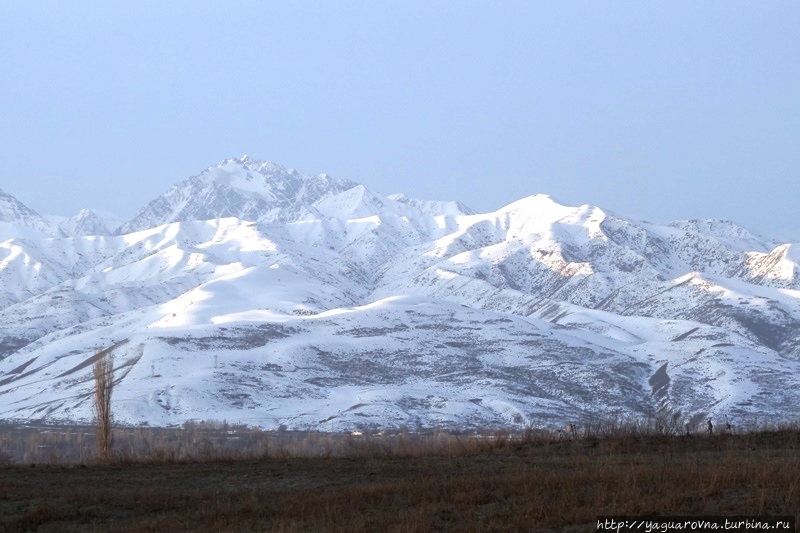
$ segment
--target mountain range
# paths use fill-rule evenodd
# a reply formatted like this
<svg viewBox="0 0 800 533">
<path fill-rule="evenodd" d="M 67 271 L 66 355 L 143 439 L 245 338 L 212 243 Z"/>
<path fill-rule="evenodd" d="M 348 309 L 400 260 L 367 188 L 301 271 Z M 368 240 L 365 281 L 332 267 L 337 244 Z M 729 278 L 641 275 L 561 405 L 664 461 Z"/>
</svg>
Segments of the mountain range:
<svg viewBox="0 0 800 533">
<path fill-rule="evenodd" d="M 0 419 L 88 422 L 92 417 L 92 362 L 106 352 L 114 355 L 115 379 L 113 410 L 118 423 L 174 426 L 190 420 L 225 420 L 267 428 L 342 430 L 391 427 L 427 428 L 550 427 L 614 418 L 667 416 L 691 428 L 709 416 L 740 422 L 797 419 L 800 402 L 800 255 L 797 245 L 754 234 L 728 220 L 691 220 L 660 224 L 627 218 L 591 205 L 566 206 L 545 195 L 533 195 L 489 213 L 477 213 L 460 203 L 379 195 L 359 184 L 325 175 L 312 176 L 246 157 L 225 160 L 175 185 L 126 221 L 86 209 L 71 219 L 41 215 L 0 190 Z"/>
</svg>

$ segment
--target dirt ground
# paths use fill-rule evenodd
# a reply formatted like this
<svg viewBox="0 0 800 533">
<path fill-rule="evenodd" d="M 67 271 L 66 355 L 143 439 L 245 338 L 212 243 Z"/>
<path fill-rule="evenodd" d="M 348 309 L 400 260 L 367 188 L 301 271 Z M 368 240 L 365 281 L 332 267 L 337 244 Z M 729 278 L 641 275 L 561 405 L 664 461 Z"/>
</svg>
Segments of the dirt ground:
<svg viewBox="0 0 800 533">
<path fill-rule="evenodd" d="M 451 455 L 371 456 L 312 458 L 275 458 L 179 462 L 131 461 L 81 465 L 17 465 L 0 468 L 0 531 L 102 531 L 121 532 L 170 531 L 595 531 L 598 515 L 800 515 L 800 437 L 794 433 L 711 438 L 583 439 L 566 442 L 509 442 L 493 448 Z"/>
</svg>

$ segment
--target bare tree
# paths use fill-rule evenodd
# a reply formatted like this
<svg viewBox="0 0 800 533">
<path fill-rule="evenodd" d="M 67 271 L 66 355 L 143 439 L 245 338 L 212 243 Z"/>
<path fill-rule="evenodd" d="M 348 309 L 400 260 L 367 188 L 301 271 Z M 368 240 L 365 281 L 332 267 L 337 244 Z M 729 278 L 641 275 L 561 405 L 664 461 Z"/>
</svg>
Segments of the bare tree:
<svg viewBox="0 0 800 533">
<path fill-rule="evenodd" d="M 93 370 L 95 385 L 95 395 L 94 408 L 98 451 L 102 459 L 108 459 L 113 442 L 113 438 L 111 429 L 112 423 L 111 398 L 113 389 L 113 353 L 109 350 L 97 352 Z"/>
</svg>

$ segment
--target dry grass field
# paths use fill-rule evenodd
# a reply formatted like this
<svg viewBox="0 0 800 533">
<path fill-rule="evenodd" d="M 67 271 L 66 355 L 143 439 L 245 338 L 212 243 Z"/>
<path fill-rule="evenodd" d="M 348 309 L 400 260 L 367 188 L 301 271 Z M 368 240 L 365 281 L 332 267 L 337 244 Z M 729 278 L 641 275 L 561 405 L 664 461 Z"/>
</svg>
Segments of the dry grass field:
<svg viewBox="0 0 800 533">
<path fill-rule="evenodd" d="M 784 427 L 737 434 L 662 435 L 639 430 L 584 431 L 573 439 L 557 433 L 538 432 L 490 438 L 439 433 L 366 436 L 251 432 L 194 427 L 180 430 L 115 430 L 115 454 L 106 462 L 92 457 L 88 447 L 83 458 L 71 459 L 54 454 L 56 438 L 39 431 L 36 441 L 52 452 L 35 463 L 31 452 L 24 463 L 6 454 L 5 466 L 0 467 L 0 531 L 109 531 L 113 532 L 190 531 L 595 531 L 597 515 L 800 515 L 800 428 Z M 61 429 L 69 441 L 92 437 L 91 427 L 84 432 Z M 14 437 L 12 429 L 0 431 L 6 450 Z"/>
</svg>

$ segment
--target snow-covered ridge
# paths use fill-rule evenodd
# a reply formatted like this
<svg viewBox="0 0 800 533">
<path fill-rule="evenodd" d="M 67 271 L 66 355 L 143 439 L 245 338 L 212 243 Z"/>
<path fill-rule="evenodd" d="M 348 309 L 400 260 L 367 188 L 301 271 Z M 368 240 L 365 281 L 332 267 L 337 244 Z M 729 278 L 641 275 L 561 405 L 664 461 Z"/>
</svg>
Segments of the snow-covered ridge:
<svg viewBox="0 0 800 533">
<path fill-rule="evenodd" d="M 42 217 L 4 192 L 0 197 L 0 326 L 0 418 L 89 419 L 90 358 L 99 347 L 116 346 L 116 416 L 121 422 L 171 424 L 194 418 L 224 418 L 258 425 L 347 429 L 368 425 L 457 426 L 553 424 L 593 417 L 678 411 L 689 425 L 709 413 L 743 417 L 782 417 L 800 406 L 800 286 L 798 246 L 757 236 L 729 221 L 698 220 L 656 224 L 629 219 L 594 206 L 566 206 L 545 195 L 533 195 L 489 213 L 476 213 L 456 202 L 414 200 L 401 195 L 381 196 L 358 184 L 324 175 L 309 177 L 278 165 L 244 157 L 225 161 L 175 185 L 115 231 L 109 217 L 86 210 L 70 220 Z"/>
<path fill-rule="evenodd" d="M 227 159 L 175 185 L 163 195 L 153 200 L 132 219 L 118 229 L 118 233 L 140 230 L 171 222 L 230 217 L 265 223 L 285 223 L 304 219 L 327 218 L 348 219 L 382 215 L 386 209 L 391 213 L 412 216 L 422 213 L 429 216 L 446 215 L 454 216 L 470 212 L 466 207 L 456 203 L 415 201 L 404 197 L 400 200 L 374 194 L 361 185 L 324 174 L 309 177 L 275 163 L 256 160 L 247 156 L 236 159 Z"/>
<path fill-rule="evenodd" d="M 118 233 L 125 233 L 149 228 L 172 222 L 232 217 L 253 221 L 283 222 L 296 219 L 305 213 L 305 208 L 326 195 L 338 193 L 354 187 L 355 183 L 337 179 L 324 175 L 310 177 L 273 163 L 258 161 L 245 156 L 238 159 L 227 159 L 175 185 L 163 195 L 153 200 L 132 219 L 118 228 Z"/>
</svg>

